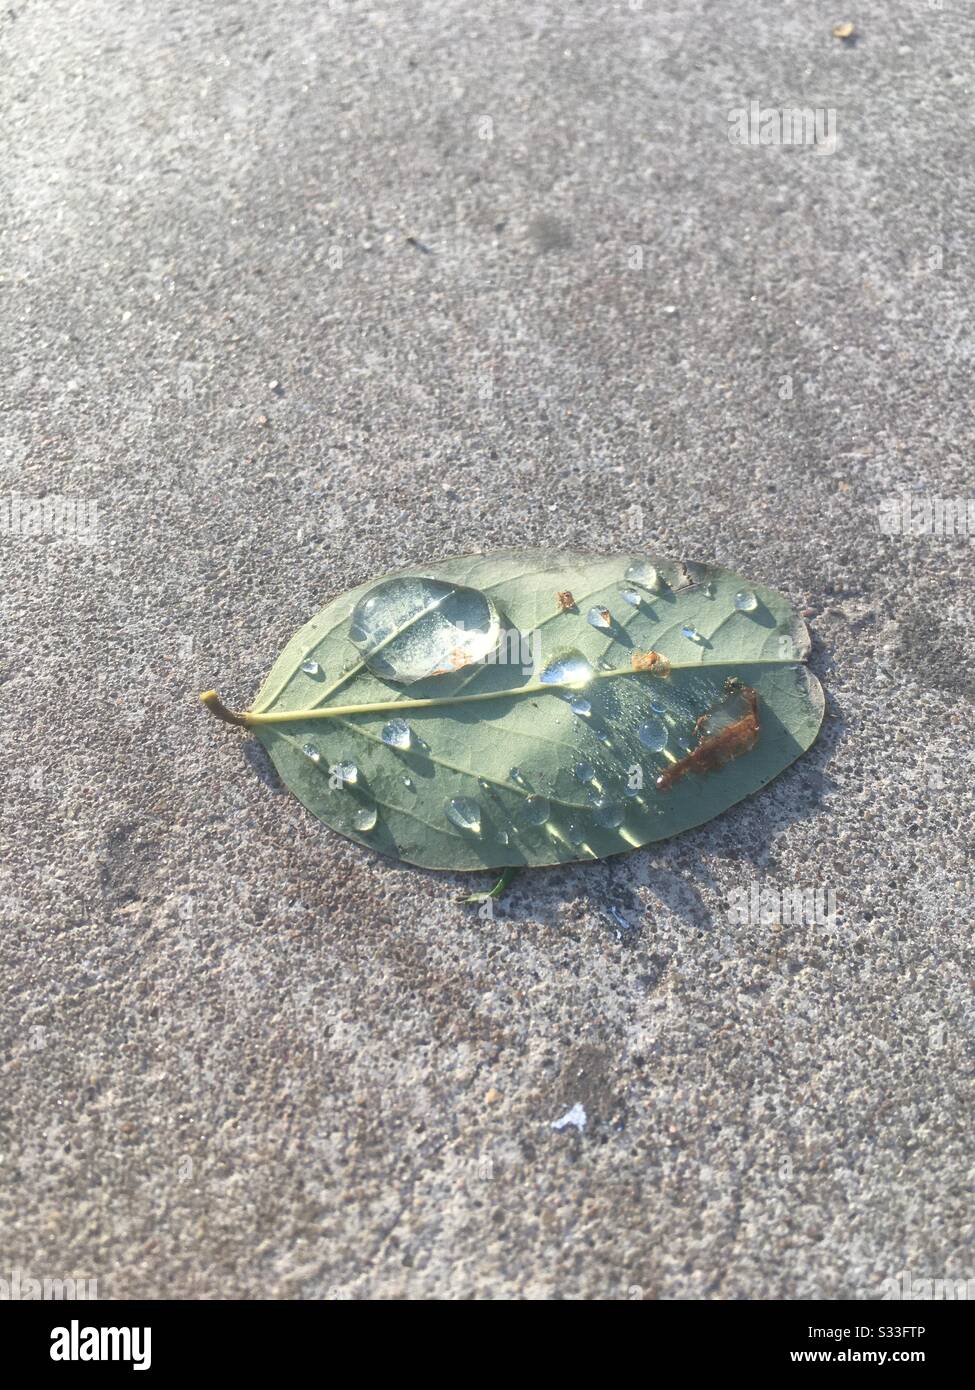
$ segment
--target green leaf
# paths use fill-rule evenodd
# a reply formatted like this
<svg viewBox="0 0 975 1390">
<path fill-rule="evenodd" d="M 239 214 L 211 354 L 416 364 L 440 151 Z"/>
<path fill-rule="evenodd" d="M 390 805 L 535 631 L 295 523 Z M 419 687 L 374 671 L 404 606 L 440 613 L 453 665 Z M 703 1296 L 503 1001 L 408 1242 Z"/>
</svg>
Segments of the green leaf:
<svg viewBox="0 0 975 1390">
<path fill-rule="evenodd" d="M 380 590 L 372 602 L 397 622 L 395 635 L 371 654 L 372 671 L 349 634 L 355 605 L 391 577 L 371 581 L 328 604 L 284 649 L 247 714 L 228 716 L 213 691 L 202 697 L 215 713 L 252 727 L 290 790 L 329 827 L 385 854 L 425 867 L 464 870 L 597 859 L 672 836 L 711 818 L 769 782 L 815 741 L 824 713 L 824 692 L 806 666 L 809 634 L 783 596 L 714 566 L 679 563 L 651 555 L 605 556 L 528 550 L 462 557 L 398 572 L 397 580 L 420 578 L 462 588 L 451 617 L 495 607 L 502 627 L 501 661 L 482 661 L 405 684 L 391 678 L 439 643 L 444 604 L 412 621 L 395 604 L 403 586 Z M 729 677 L 756 691 L 759 732 L 753 747 L 708 772 L 689 771 L 668 790 L 658 790 L 656 779 L 746 708 L 742 697 L 725 691 Z M 594 673 L 584 688 L 542 681 L 539 674 L 565 657 L 586 659 Z M 670 660 L 670 675 L 631 669 L 632 654 L 651 650 Z M 409 724 L 409 746 L 384 743 L 383 729 L 397 718 Z M 593 608 L 609 610 L 611 627 L 594 626 L 586 617 Z M 643 566 L 641 586 L 623 577 L 632 565 Z M 709 710 L 715 713 L 703 733 L 694 726 Z M 568 591 L 576 603 L 565 611 L 558 596 Z M 444 652 L 446 668 L 458 658 L 455 648 Z"/>
</svg>

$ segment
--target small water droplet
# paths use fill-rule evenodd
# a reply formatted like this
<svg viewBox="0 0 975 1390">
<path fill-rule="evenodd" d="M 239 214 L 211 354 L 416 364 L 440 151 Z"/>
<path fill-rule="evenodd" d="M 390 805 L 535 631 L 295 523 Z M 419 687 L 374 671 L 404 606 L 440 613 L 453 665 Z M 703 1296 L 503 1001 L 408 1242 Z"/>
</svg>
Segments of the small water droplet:
<svg viewBox="0 0 975 1390">
<path fill-rule="evenodd" d="M 357 765 L 351 761 L 345 761 L 335 764 L 330 770 L 331 774 L 345 784 L 352 785 L 357 782 L 358 772 Z"/>
<path fill-rule="evenodd" d="M 626 570 L 624 577 L 629 582 L 637 585 L 649 591 L 655 591 L 658 587 L 661 579 L 655 567 L 644 561 L 633 562 Z"/>
<path fill-rule="evenodd" d="M 571 710 L 577 715 L 581 717 L 585 717 L 591 714 L 591 704 L 586 700 L 578 697 L 572 699 L 570 703 Z"/>
<path fill-rule="evenodd" d="M 542 796 L 529 796 L 524 803 L 522 810 L 523 819 L 534 825 L 544 824 L 549 818 L 551 811 L 549 800 Z"/>
<path fill-rule="evenodd" d="M 478 784 L 481 789 L 486 791 L 490 789 L 490 783 L 484 778 L 478 779 Z"/>
<path fill-rule="evenodd" d="M 498 839 L 501 844 L 506 845 L 509 843 L 509 837 L 507 831 L 501 830 L 498 834 Z"/>
<path fill-rule="evenodd" d="M 407 748 L 411 745 L 412 734 L 409 724 L 402 717 L 392 720 L 385 725 L 381 732 L 382 741 L 389 746 L 400 748 Z"/>
<path fill-rule="evenodd" d="M 624 587 L 621 591 L 621 596 L 625 602 L 634 607 L 639 607 L 642 601 L 641 595 L 633 589 Z"/>
<path fill-rule="evenodd" d="M 318 662 L 314 660 L 307 660 L 301 664 L 301 670 L 307 675 L 312 676 L 316 676 L 320 673 L 321 668 Z"/>
<path fill-rule="evenodd" d="M 715 591 L 715 585 L 709 581 L 703 585 L 703 595 L 709 599 L 714 597 Z"/>
<path fill-rule="evenodd" d="M 589 610 L 587 617 L 587 621 L 594 627 L 598 629 L 607 629 L 611 627 L 613 622 L 612 616 L 609 610 L 604 607 L 595 606 Z"/>
<path fill-rule="evenodd" d="M 641 725 L 638 730 L 638 738 L 643 745 L 652 751 L 659 752 L 665 748 L 668 740 L 668 731 L 665 725 L 659 720 L 652 720 Z"/>
<path fill-rule="evenodd" d="M 515 766 L 510 769 L 509 777 L 512 781 L 517 782 L 521 781 L 522 777 L 522 773 L 519 766 Z"/>
<path fill-rule="evenodd" d="M 622 824 L 625 814 L 623 807 L 618 803 L 606 798 L 601 798 L 594 804 L 594 811 L 595 817 L 599 824 L 605 828 L 610 829 L 618 828 Z"/>
<path fill-rule="evenodd" d="M 460 669 L 484 658 L 497 647 L 500 634 L 500 617 L 492 601 L 480 590 L 422 577 L 388 579 L 372 587 L 357 603 L 351 615 L 349 637 L 361 652 L 367 666 L 378 676 L 408 685 L 429 676 Z"/>
<path fill-rule="evenodd" d="M 649 704 L 651 711 L 655 714 L 660 715 L 665 712 L 665 705 L 657 699 L 651 698 Z"/>
<path fill-rule="evenodd" d="M 481 811 L 478 802 L 469 798 L 459 797 L 453 799 L 446 803 L 445 809 L 447 817 L 459 828 L 479 834 L 481 830 Z"/>
<path fill-rule="evenodd" d="M 591 764 L 584 762 L 579 762 L 574 769 L 574 774 L 578 781 L 584 784 L 592 781 L 596 774 L 595 768 Z"/>
<path fill-rule="evenodd" d="M 313 744 L 307 743 L 302 748 L 303 755 L 316 764 L 320 761 L 320 752 Z"/>
<path fill-rule="evenodd" d="M 584 842 L 585 836 L 585 829 L 573 823 L 567 827 L 567 837 L 572 845 L 577 846 Z"/>
<path fill-rule="evenodd" d="M 413 790 L 415 785 L 413 779 L 409 777 L 404 777 L 403 781 L 403 785 L 409 790 Z"/>
<path fill-rule="evenodd" d="M 583 685 L 590 681 L 594 673 L 590 662 L 578 651 L 571 651 L 558 657 L 545 667 L 539 678 L 544 683 Z"/>
<path fill-rule="evenodd" d="M 363 833 L 371 831 L 377 825 L 378 815 L 376 808 L 363 806 L 354 813 L 352 822 L 355 829 Z"/>
<path fill-rule="evenodd" d="M 608 733 L 604 730 L 599 730 L 596 735 L 599 741 L 605 746 L 611 746 L 611 739 Z"/>
<path fill-rule="evenodd" d="M 743 589 L 735 593 L 733 601 L 735 608 L 741 611 L 750 612 L 756 609 L 758 605 L 758 601 L 756 596 L 752 590 Z"/>
<path fill-rule="evenodd" d="M 681 629 L 682 635 L 688 640 L 699 643 L 704 641 L 703 635 L 695 628 L 689 624 L 685 624 Z"/>
<path fill-rule="evenodd" d="M 601 670 L 608 670 L 612 669 L 612 664 L 609 660 L 605 659 L 600 659 L 598 664 Z"/>
</svg>

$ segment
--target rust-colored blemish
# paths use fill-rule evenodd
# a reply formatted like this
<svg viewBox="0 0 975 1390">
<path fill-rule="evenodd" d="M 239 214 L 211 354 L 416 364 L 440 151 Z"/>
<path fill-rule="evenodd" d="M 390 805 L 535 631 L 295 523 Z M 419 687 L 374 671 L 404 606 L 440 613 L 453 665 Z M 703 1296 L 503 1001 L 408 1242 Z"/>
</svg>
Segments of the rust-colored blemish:
<svg viewBox="0 0 975 1390">
<path fill-rule="evenodd" d="M 441 676 L 460 670 L 471 663 L 472 659 L 470 653 L 460 648 L 454 648 L 448 655 L 448 665 L 438 668 L 431 672 L 431 676 Z"/>
<path fill-rule="evenodd" d="M 706 733 L 711 714 L 702 715 L 696 722 L 695 730 L 699 739 L 698 745 L 688 755 L 671 766 L 656 779 L 656 786 L 660 792 L 667 792 L 688 773 L 703 774 L 716 769 L 754 748 L 760 733 L 757 692 L 753 688 L 744 686 L 738 688 L 729 682 L 728 693 L 739 693 L 748 708 L 744 715 L 713 735 Z"/>
<path fill-rule="evenodd" d="M 634 651 L 631 656 L 631 666 L 634 671 L 652 672 L 660 677 L 670 674 L 671 664 L 668 658 L 653 650 L 645 651 Z"/>
</svg>

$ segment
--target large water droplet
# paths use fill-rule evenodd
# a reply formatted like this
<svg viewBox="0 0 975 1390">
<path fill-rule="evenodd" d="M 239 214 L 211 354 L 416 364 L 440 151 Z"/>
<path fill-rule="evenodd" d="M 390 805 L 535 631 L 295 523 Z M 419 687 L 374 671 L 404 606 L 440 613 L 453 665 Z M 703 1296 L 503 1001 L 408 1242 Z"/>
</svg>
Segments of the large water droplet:
<svg viewBox="0 0 975 1390">
<path fill-rule="evenodd" d="M 659 752 L 665 748 L 668 740 L 668 730 L 662 721 L 654 719 L 641 725 L 638 730 L 638 738 L 643 745 L 652 751 Z"/>
<path fill-rule="evenodd" d="M 581 717 L 590 716 L 592 708 L 590 702 L 579 697 L 571 699 L 570 706 L 571 710 L 577 715 Z"/>
<path fill-rule="evenodd" d="M 377 825 L 378 815 L 375 806 L 365 806 L 360 808 L 354 813 L 352 822 L 355 829 L 360 832 L 365 833 L 371 831 Z"/>
<path fill-rule="evenodd" d="M 640 594 L 635 590 L 631 588 L 624 588 L 620 590 L 623 600 L 634 607 L 639 607 L 643 600 Z"/>
<path fill-rule="evenodd" d="M 556 658 L 543 669 L 539 679 L 544 683 L 583 685 L 589 682 L 594 674 L 593 668 L 587 659 L 578 651 L 570 651 Z"/>
<path fill-rule="evenodd" d="M 522 806 L 522 818 L 530 824 L 537 825 L 544 824 L 549 818 L 551 811 L 549 800 L 542 796 L 533 795 L 528 797 Z"/>
<path fill-rule="evenodd" d="M 381 732 L 382 741 L 391 747 L 406 748 L 410 746 L 412 736 L 410 727 L 406 720 L 398 718 L 386 723 Z"/>
<path fill-rule="evenodd" d="M 351 616 L 350 638 L 360 650 L 369 669 L 381 677 L 406 684 L 462 668 L 484 658 L 496 648 L 500 634 L 500 618 L 492 601 L 479 590 L 427 578 L 394 578 L 377 584 L 357 603 Z"/>
<path fill-rule="evenodd" d="M 594 803 L 595 818 L 600 825 L 608 829 L 614 829 L 621 825 L 625 814 L 624 809 L 620 804 L 606 798 L 601 798 Z"/>
<path fill-rule="evenodd" d="M 635 584 L 649 591 L 655 591 L 659 585 L 659 574 L 655 567 L 644 561 L 636 561 L 625 570 L 625 579 L 631 583 Z"/>
<path fill-rule="evenodd" d="M 479 834 L 481 830 L 481 810 L 478 802 L 469 798 L 459 797 L 453 799 L 446 803 L 445 809 L 447 817 L 459 828 Z"/>
<path fill-rule="evenodd" d="M 589 610 L 587 617 L 587 621 L 596 628 L 601 629 L 607 629 L 612 627 L 613 621 L 611 613 L 606 607 L 596 606 Z"/>
<path fill-rule="evenodd" d="M 308 660 L 302 663 L 301 668 L 302 672 L 310 676 L 317 676 L 321 670 L 319 663 L 313 660 Z"/>
<path fill-rule="evenodd" d="M 307 743 L 302 748 L 303 755 L 316 764 L 320 761 L 320 752 L 313 744 Z"/>
<path fill-rule="evenodd" d="M 595 768 L 591 764 L 584 762 L 579 762 L 574 769 L 574 774 L 578 781 L 584 784 L 591 782 L 596 774 Z"/>
<path fill-rule="evenodd" d="M 733 601 L 735 608 L 741 611 L 749 612 L 755 610 L 758 605 L 758 601 L 756 595 L 750 590 L 744 589 L 735 593 Z"/>
</svg>

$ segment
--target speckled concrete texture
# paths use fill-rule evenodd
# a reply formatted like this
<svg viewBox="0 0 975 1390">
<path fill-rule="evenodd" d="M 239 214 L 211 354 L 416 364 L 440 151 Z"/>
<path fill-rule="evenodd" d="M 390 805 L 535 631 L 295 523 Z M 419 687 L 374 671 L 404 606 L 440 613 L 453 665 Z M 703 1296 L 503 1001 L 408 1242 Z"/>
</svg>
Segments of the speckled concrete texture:
<svg viewBox="0 0 975 1390">
<path fill-rule="evenodd" d="M 968 5 L 865 0 L 847 13 L 771 0 L 546 3 L 269 0 L 265 4 L 16 0 L 1 15 L 3 131 L 2 827 L 0 1276 L 95 1278 L 104 1298 L 880 1298 L 893 1278 L 974 1278 L 972 1179 L 973 524 L 965 534 L 922 524 L 925 508 L 972 499 L 972 17 Z M 256 743 L 207 717 L 195 697 L 209 685 L 245 705 L 287 638 L 332 595 L 401 564 L 522 543 L 709 557 L 785 591 L 806 611 L 830 710 L 817 746 L 759 796 L 678 840 L 590 867 L 525 875 L 489 921 L 453 903 L 466 878 L 399 867 L 327 832 L 284 791 Z M 756 102 L 771 142 L 786 107 L 834 115 L 828 141 L 739 144 L 728 138 Z M 802 888 L 832 896 L 826 921 L 776 921 L 775 897 Z M 738 921 L 736 892 L 755 888 L 773 908 Z M 918 510 L 897 535 L 884 504 L 906 496 Z M 840 19 L 856 21 L 854 41 L 831 36 Z M 63 499 L 45 518 L 29 502 Z"/>
</svg>

